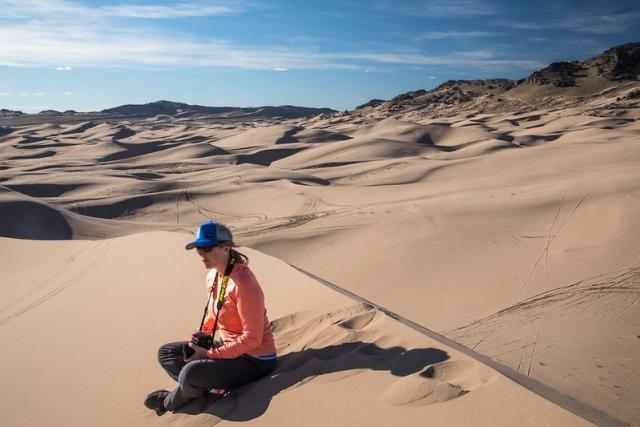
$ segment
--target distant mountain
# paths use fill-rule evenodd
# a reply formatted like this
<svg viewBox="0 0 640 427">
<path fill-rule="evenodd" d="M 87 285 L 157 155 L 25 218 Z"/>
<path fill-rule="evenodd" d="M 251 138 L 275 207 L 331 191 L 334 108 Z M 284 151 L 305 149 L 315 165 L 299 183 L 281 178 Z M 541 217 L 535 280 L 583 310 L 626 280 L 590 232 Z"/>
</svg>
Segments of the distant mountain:
<svg viewBox="0 0 640 427">
<path fill-rule="evenodd" d="M 5 117 L 12 117 L 25 115 L 26 114 L 21 111 L 5 109 L 0 109 L 0 118 Z"/>
<path fill-rule="evenodd" d="M 181 116 L 199 114 L 214 115 L 218 115 L 222 118 L 280 118 L 287 119 L 298 118 L 325 113 L 333 113 L 337 111 L 327 108 L 315 108 L 291 106 L 271 106 L 244 108 L 238 107 L 210 107 L 162 100 L 145 104 L 128 104 L 113 108 L 102 110 L 101 113 L 110 115 L 114 114 L 126 116 L 153 116 L 161 114 L 173 116 L 177 114 Z"/>
<path fill-rule="evenodd" d="M 604 94 L 613 95 L 608 91 L 614 91 L 616 96 L 623 100 L 638 99 L 634 91 L 640 80 L 640 43 L 635 42 L 617 46 L 607 50 L 598 56 L 584 61 L 555 62 L 519 81 L 503 79 L 473 80 L 450 80 L 431 90 L 420 90 L 404 93 L 386 101 L 375 99 L 357 107 L 351 114 L 378 119 L 391 116 L 415 119 L 421 117 L 438 117 L 456 114 L 466 110 L 488 111 L 504 111 L 516 108 L 532 108 L 557 104 L 565 106 L 583 104 Z"/>
<path fill-rule="evenodd" d="M 71 110 L 61 112 L 54 110 L 45 110 L 35 114 L 26 114 L 19 111 L 8 110 L 4 109 L 0 110 L 0 123 L 14 125 L 40 123 L 45 121 L 58 123 L 71 122 L 76 122 L 84 120 L 116 120 L 132 118 L 148 118 L 161 115 L 171 116 L 176 118 L 195 117 L 213 121 L 220 120 L 240 121 L 245 120 L 281 120 L 301 118 L 323 114 L 333 114 L 337 111 L 327 108 L 314 108 L 285 105 L 281 106 L 270 106 L 243 108 L 239 107 L 210 107 L 163 100 L 144 104 L 129 104 L 107 109 L 97 112 L 78 112 Z"/>
<path fill-rule="evenodd" d="M 152 116 L 160 114 L 173 115 L 184 110 L 185 111 L 193 107 L 200 108 L 199 106 L 192 106 L 188 104 L 161 100 L 145 104 L 128 104 L 103 110 L 100 112 L 106 114 L 131 115 L 139 116 L 146 115 Z"/>
</svg>

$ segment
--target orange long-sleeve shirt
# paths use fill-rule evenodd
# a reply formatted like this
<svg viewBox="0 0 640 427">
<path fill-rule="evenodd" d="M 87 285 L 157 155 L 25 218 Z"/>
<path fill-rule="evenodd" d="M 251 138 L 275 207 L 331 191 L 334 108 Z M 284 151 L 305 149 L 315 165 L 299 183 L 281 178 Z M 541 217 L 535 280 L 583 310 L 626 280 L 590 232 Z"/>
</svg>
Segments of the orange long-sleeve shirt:
<svg viewBox="0 0 640 427">
<path fill-rule="evenodd" d="M 217 329 L 220 333 L 223 345 L 217 348 L 213 348 L 208 351 L 208 357 L 216 359 L 230 359 L 246 354 L 250 356 L 261 358 L 274 358 L 276 351 L 273 337 L 265 306 L 263 292 L 255 276 L 246 264 L 237 263 L 231 272 L 223 305 L 218 318 Z M 218 296 L 220 283 L 222 278 L 221 273 L 216 286 L 214 282 L 217 270 L 211 269 L 207 276 L 207 288 L 208 294 L 215 285 L 213 296 L 209 301 L 208 317 L 203 328 L 207 333 L 212 330 L 216 312 L 215 307 Z"/>
</svg>

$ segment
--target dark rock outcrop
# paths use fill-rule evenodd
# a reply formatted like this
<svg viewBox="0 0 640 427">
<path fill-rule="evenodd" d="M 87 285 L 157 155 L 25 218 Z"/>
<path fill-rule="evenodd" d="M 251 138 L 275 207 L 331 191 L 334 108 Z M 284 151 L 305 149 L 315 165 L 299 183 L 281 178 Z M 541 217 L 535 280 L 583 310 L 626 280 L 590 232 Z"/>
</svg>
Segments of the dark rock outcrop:
<svg viewBox="0 0 640 427">
<path fill-rule="evenodd" d="M 384 100 L 378 99 L 372 99 L 366 103 L 359 105 L 355 108 L 357 110 L 362 109 L 368 107 L 374 107 L 381 104 L 385 102 Z"/>
<path fill-rule="evenodd" d="M 617 46 L 607 50 L 598 57 L 594 59 L 600 73 L 604 76 L 612 80 L 640 80 L 640 42 L 634 42 Z"/>
<path fill-rule="evenodd" d="M 548 67 L 533 73 L 528 77 L 518 82 L 539 85 L 552 85 L 558 87 L 570 87 L 576 85 L 576 77 L 582 76 L 586 68 L 583 64 L 577 61 L 573 61 L 571 62 L 558 62 L 550 64 Z"/>
</svg>

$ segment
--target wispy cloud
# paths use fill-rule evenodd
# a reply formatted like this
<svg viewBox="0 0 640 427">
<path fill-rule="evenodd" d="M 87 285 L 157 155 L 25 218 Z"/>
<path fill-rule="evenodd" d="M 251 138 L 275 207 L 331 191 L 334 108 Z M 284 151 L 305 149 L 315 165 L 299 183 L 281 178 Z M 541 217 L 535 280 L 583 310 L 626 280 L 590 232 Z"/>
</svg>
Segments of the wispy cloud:
<svg viewBox="0 0 640 427">
<path fill-rule="evenodd" d="M 228 5 L 216 4 L 211 4 L 211 2 L 192 2 L 188 3 L 176 3 L 172 5 L 132 5 L 104 6 L 99 9 L 100 13 L 113 16 L 137 18 L 157 19 L 182 18 L 187 17 L 204 16 L 221 15 L 234 13 L 239 10 Z"/>
<path fill-rule="evenodd" d="M 468 38 L 487 37 L 491 37 L 499 35 L 499 33 L 490 32 L 482 31 L 430 31 L 422 34 L 420 38 L 425 39 L 451 39 Z"/>
<path fill-rule="evenodd" d="M 392 12 L 413 15 L 422 15 L 440 17 L 473 17 L 494 15 L 499 12 L 496 6 L 485 1 L 479 0 L 382 0 L 378 0 L 373 4 L 380 9 Z"/>
<path fill-rule="evenodd" d="M 590 33 L 623 33 L 627 31 L 633 26 L 640 25 L 640 11 L 614 14 L 599 14 L 581 15 L 569 17 L 562 22 L 556 24 L 561 28 L 567 28 L 576 31 Z"/>
<path fill-rule="evenodd" d="M 273 69 L 276 62 L 282 68 L 349 68 L 348 64 L 333 63 L 325 57 L 314 52 L 297 49 L 275 47 L 265 48 L 241 46 L 222 40 L 197 41 L 180 34 L 163 34 L 137 28 L 114 28 L 107 26 L 63 23 L 54 25 L 46 22 L 32 22 L 25 24 L 4 25 L 0 27 L 0 65 L 18 66 L 53 67 L 63 62 L 69 67 L 97 66 L 108 67 L 144 66 L 189 67 L 198 66 L 229 67 L 253 69 Z"/>
<path fill-rule="evenodd" d="M 305 36 L 290 36 L 292 37 L 288 37 L 284 40 L 292 44 L 315 44 L 328 41 L 329 39 L 325 38 Z"/>
<path fill-rule="evenodd" d="M 148 29 L 132 27 L 115 28 L 105 25 L 77 23 L 55 23 L 34 21 L 25 24 L 19 23 L 0 27 L 0 39 L 4 41 L 0 46 L 0 65 L 28 67 L 48 67 L 69 69 L 81 67 L 222 67 L 271 70 L 278 68 L 287 69 L 345 69 L 360 70 L 369 69 L 376 63 L 382 64 L 459 65 L 495 68 L 499 64 L 506 69 L 535 68 L 541 64 L 533 61 L 518 59 L 496 59 L 494 54 L 483 50 L 468 52 L 452 52 L 446 55 L 432 56 L 417 54 L 400 54 L 393 52 L 320 52 L 316 49 L 301 47 L 256 47 L 239 45 L 225 40 L 198 41 L 181 34 L 160 34 Z M 69 64 L 63 67 L 55 65 L 61 63 Z"/>
<path fill-rule="evenodd" d="M 449 66 L 463 66 L 483 71 L 494 70 L 505 72 L 524 69 L 529 70 L 546 65 L 529 59 L 507 57 L 485 49 L 473 51 L 453 51 L 439 55 L 428 55 L 420 53 L 399 53 L 394 49 L 352 47 L 350 51 L 327 51 L 314 46 L 312 39 L 297 38 L 309 43 L 297 44 L 285 41 L 283 45 L 253 46 L 220 39 L 197 39 L 194 35 L 167 30 L 160 26 L 142 25 L 114 25 L 124 17 L 153 19 L 229 13 L 239 10 L 246 2 L 178 2 L 159 5 L 127 5 L 91 7 L 69 0 L 0 0 L 0 65 L 8 66 L 53 68 L 62 72 L 83 67 L 218 67 L 280 71 L 303 69 L 329 70 L 336 69 L 365 71 L 392 64 L 398 66 L 432 65 Z M 464 0 L 426 2 L 417 0 L 410 3 L 429 13 L 460 12 L 467 8 L 473 9 L 475 14 L 489 13 L 491 8 L 483 4 Z M 493 33 L 481 31 L 432 31 L 424 34 L 428 38 L 490 37 Z"/>
<path fill-rule="evenodd" d="M 70 15 L 77 16 L 90 9 L 73 2 L 62 0 L 0 0 L 0 18 L 36 18 L 57 15 L 61 16 Z"/>
<path fill-rule="evenodd" d="M 205 1 L 177 2 L 166 4 L 152 4 L 148 5 L 132 4 L 124 4 L 108 6 L 91 7 L 74 1 L 64 0 L 0 0 L 0 17 L 18 18 L 23 17 L 35 17 L 72 16 L 97 19 L 107 17 L 137 18 L 152 19 L 166 19 L 223 15 L 237 13 L 243 10 L 242 2 Z"/>
<path fill-rule="evenodd" d="M 557 18 L 543 19 L 539 21 L 525 21 L 503 20 L 496 24 L 515 29 L 535 30 L 563 29 L 586 33 L 601 34 L 614 34 L 623 33 L 628 31 L 635 26 L 640 25 L 640 11 L 635 11 L 631 12 L 606 14 L 587 13 L 583 13 L 579 15 L 570 15 Z"/>
<path fill-rule="evenodd" d="M 13 94 L 10 92 L 0 92 L 0 96 L 10 96 Z"/>
<path fill-rule="evenodd" d="M 496 22 L 497 25 L 513 29 L 522 30 L 542 30 L 551 28 L 551 23 L 544 21 L 525 21 L 515 20 L 503 19 Z"/>
<path fill-rule="evenodd" d="M 489 71 L 499 69 L 531 69 L 540 68 L 546 64 L 534 60 L 510 58 L 501 58 L 497 57 L 488 51 L 479 51 L 477 52 L 456 52 L 446 55 L 399 54 L 393 53 L 375 53 L 341 54 L 339 55 L 354 59 L 359 59 L 372 61 L 380 63 L 395 64 L 426 65 L 459 66 L 473 67 L 485 71 Z"/>
</svg>

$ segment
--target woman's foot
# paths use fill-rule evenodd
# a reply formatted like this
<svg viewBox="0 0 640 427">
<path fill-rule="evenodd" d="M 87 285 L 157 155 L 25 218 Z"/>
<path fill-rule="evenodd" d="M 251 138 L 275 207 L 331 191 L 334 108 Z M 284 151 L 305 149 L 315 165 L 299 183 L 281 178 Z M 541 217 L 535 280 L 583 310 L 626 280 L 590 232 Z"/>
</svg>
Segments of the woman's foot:
<svg viewBox="0 0 640 427">
<path fill-rule="evenodd" d="M 166 397 L 170 392 L 166 390 L 156 390 L 148 395 L 144 402 L 145 406 L 150 409 L 155 410 L 157 415 L 163 415 L 167 410 L 164 405 L 164 401 Z"/>
</svg>

